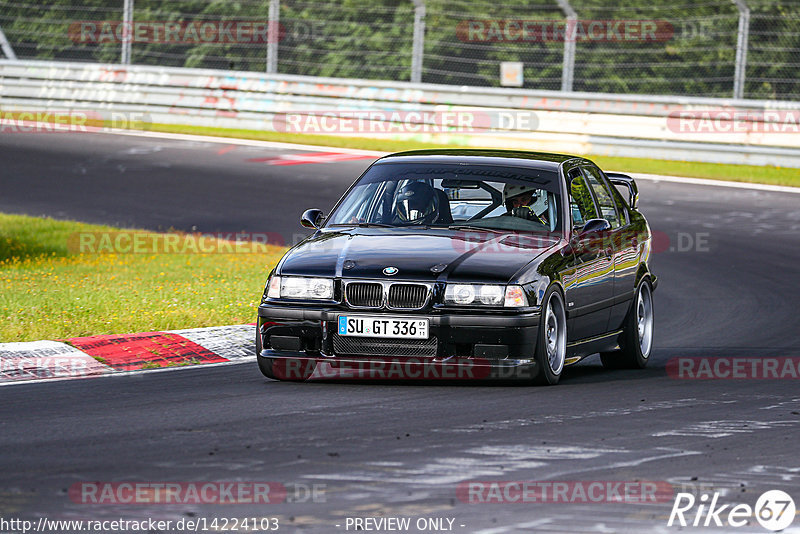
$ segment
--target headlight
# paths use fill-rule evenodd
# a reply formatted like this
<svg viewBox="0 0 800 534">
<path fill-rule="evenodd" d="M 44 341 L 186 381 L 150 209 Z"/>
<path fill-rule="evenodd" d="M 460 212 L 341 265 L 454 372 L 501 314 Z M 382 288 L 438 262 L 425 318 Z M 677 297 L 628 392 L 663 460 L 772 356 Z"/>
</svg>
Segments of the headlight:
<svg viewBox="0 0 800 534">
<path fill-rule="evenodd" d="M 459 305 L 480 305 L 514 307 L 522 307 L 527 305 L 527 300 L 524 292 L 521 286 L 509 286 L 474 284 L 447 284 L 445 291 L 445 303 Z"/>
<path fill-rule="evenodd" d="M 503 302 L 504 292 L 502 286 L 484 285 L 479 287 L 479 299 L 483 304 L 490 305 L 499 305 Z"/>
<path fill-rule="evenodd" d="M 464 305 L 473 303 L 475 299 L 475 287 L 471 285 L 448 285 L 445 294 L 445 300 L 451 303 Z"/>
<path fill-rule="evenodd" d="M 324 278 L 286 277 L 273 276 L 270 280 L 267 294 L 268 298 L 282 298 L 308 300 L 332 300 L 334 295 L 333 288 L 333 280 Z"/>
</svg>

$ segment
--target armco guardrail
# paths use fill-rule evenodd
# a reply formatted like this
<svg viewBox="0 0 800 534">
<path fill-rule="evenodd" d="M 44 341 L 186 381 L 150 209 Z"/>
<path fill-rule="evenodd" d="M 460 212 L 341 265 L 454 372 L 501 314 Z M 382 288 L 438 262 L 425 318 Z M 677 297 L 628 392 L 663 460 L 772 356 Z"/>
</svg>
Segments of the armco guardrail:
<svg viewBox="0 0 800 534">
<path fill-rule="evenodd" d="M 503 89 L 277 75 L 245 72 L 101 64 L 0 60 L 0 111 L 86 110 L 144 114 L 150 122 L 282 131 L 276 120 L 288 113 L 361 111 L 398 112 L 472 111 L 487 114 L 528 112 L 535 119 L 524 124 L 505 124 L 479 133 L 464 131 L 417 133 L 395 128 L 391 133 L 353 132 L 349 135 L 418 139 L 446 143 L 651 158 L 800 167 L 800 102 L 620 95 Z M 681 114 L 704 110 L 705 119 L 681 122 Z M 311 133 L 339 134 L 343 132 L 307 131 Z"/>
</svg>

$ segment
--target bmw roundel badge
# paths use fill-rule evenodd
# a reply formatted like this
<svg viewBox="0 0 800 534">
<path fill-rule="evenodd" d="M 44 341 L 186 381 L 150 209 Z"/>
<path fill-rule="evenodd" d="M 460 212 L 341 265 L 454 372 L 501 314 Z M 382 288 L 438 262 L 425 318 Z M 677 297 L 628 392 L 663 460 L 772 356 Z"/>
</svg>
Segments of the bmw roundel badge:
<svg viewBox="0 0 800 534">
<path fill-rule="evenodd" d="M 383 274 L 390 276 L 397 274 L 399 271 L 399 269 L 393 266 L 388 266 L 383 269 Z"/>
</svg>

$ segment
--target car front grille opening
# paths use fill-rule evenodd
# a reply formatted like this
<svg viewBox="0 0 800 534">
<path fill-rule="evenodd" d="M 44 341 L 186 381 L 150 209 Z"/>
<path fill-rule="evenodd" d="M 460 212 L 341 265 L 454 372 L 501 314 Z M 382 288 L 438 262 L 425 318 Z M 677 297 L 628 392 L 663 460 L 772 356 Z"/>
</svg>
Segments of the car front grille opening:
<svg viewBox="0 0 800 534">
<path fill-rule="evenodd" d="M 411 310 L 419 309 L 425 306 L 429 291 L 428 287 L 422 284 L 394 283 L 389 287 L 387 304 L 389 308 Z M 347 284 L 345 289 L 347 302 L 353 307 L 380 308 L 384 305 L 383 285 L 375 282 L 352 282 Z"/>
<path fill-rule="evenodd" d="M 435 358 L 437 354 L 438 342 L 436 336 L 425 340 L 415 339 L 367 338 L 348 336 L 340 336 L 334 332 L 333 337 L 334 354 L 339 355 L 399 357 Z"/>
<path fill-rule="evenodd" d="M 383 305 L 383 288 L 381 284 L 377 283 L 371 283 L 355 282 L 346 285 L 346 299 L 349 304 L 353 306 L 364 307 L 371 307 L 378 308 Z"/>
<path fill-rule="evenodd" d="M 473 347 L 472 343 L 455 343 L 455 353 L 456 357 L 472 357 Z"/>
<path fill-rule="evenodd" d="M 428 293 L 428 289 L 425 285 L 415 284 L 394 284 L 389 288 L 388 303 L 389 307 L 401 309 L 418 309 L 423 307 L 427 298 Z"/>
<path fill-rule="evenodd" d="M 304 350 L 311 351 L 317 351 L 321 350 L 321 345 L 322 339 L 317 336 L 303 336 L 301 337 L 303 348 Z"/>
</svg>

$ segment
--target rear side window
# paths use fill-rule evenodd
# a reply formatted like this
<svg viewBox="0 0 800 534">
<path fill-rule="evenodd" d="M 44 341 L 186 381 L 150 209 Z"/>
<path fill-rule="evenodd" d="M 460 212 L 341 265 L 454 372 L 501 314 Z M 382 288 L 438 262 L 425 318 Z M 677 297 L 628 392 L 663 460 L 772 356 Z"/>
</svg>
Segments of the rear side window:
<svg viewBox="0 0 800 534">
<path fill-rule="evenodd" d="M 611 184 L 609 189 L 617 206 L 622 226 L 624 226 L 630 223 L 630 214 L 628 205 L 624 195 L 628 194 L 627 187 L 623 194 L 606 176 L 606 183 Z"/>
<path fill-rule="evenodd" d="M 592 167 L 581 167 L 597 199 L 601 213 L 601 217 L 607 220 L 610 224 L 612 228 L 616 228 L 620 227 L 620 219 L 616 205 L 603 179 L 598 170 Z"/>
<path fill-rule="evenodd" d="M 570 209 L 574 226 L 577 227 L 582 227 L 588 220 L 592 219 L 599 218 L 595 205 L 585 179 L 577 170 L 574 174 L 570 172 L 570 176 L 574 176 L 570 183 Z"/>
</svg>

